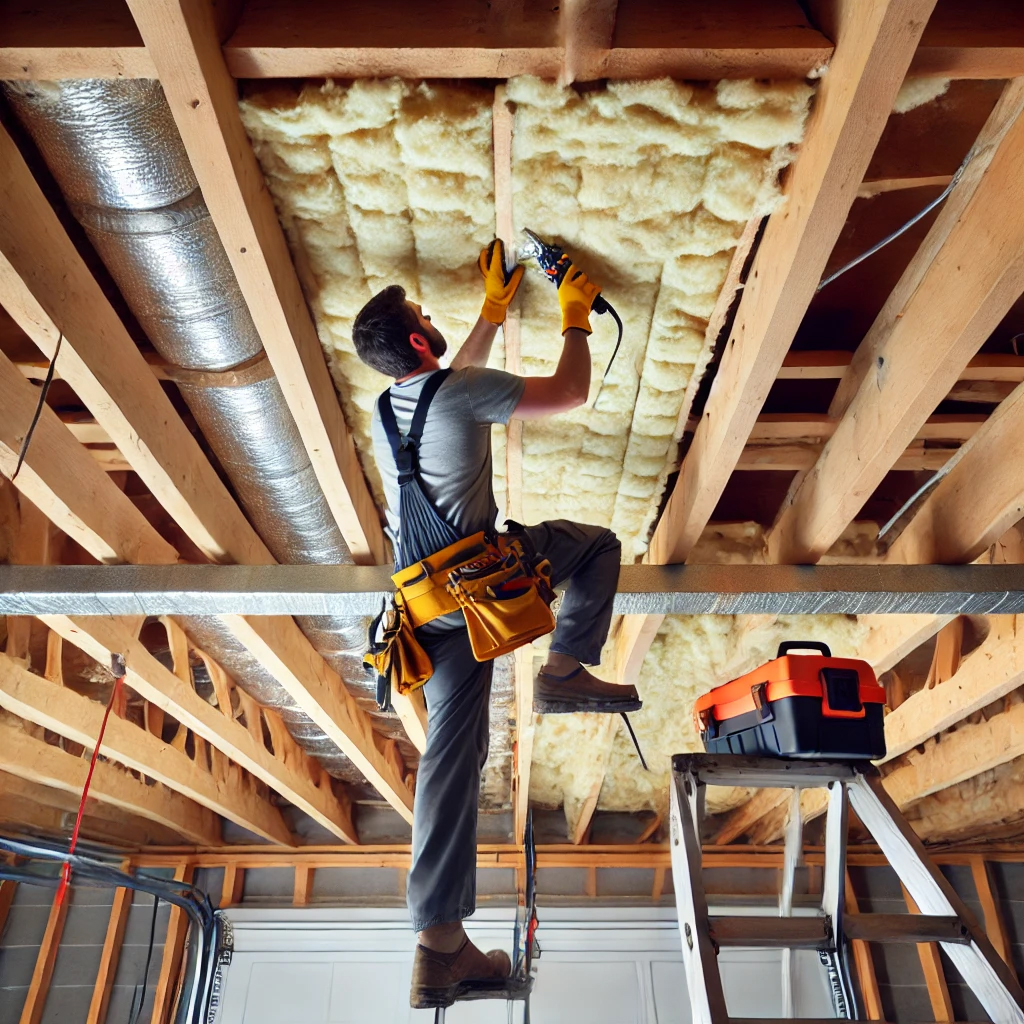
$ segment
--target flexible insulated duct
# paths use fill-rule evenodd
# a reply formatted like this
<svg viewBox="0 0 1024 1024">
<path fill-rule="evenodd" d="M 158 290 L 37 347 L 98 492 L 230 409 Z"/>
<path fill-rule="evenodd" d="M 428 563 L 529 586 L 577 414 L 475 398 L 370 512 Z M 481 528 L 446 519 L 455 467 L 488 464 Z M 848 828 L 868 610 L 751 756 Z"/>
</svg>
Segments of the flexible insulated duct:
<svg viewBox="0 0 1024 1024">
<path fill-rule="evenodd" d="M 64 196 L 156 350 L 171 366 L 207 375 L 178 374 L 181 393 L 230 480 L 244 510 L 275 558 L 284 563 L 344 564 L 353 561 L 320 487 L 276 377 L 270 372 L 261 343 L 197 183 L 159 82 L 148 80 L 71 80 L 56 82 L 10 82 L 3 85 L 10 104 L 39 149 Z M 216 618 L 183 622 L 194 642 L 222 663 L 238 684 L 262 704 L 278 710 L 296 740 L 334 776 L 356 783 L 363 779 L 353 764 Z M 383 733 L 403 740 L 403 752 L 412 754 L 395 716 L 380 716 L 361 661 L 366 622 L 359 618 L 317 617 L 297 620 L 312 644 L 340 675 Z M 227 369 L 239 371 L 220 378 L 208 376 Z"/>
</svg>

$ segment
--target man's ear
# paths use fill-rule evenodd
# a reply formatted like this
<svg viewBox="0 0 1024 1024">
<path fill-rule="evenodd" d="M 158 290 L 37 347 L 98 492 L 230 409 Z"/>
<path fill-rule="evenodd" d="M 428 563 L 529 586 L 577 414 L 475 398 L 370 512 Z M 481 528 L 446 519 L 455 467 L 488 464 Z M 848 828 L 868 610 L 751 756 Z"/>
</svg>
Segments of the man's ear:
<svg viewBox="0 0 1024 1024">
<path fill-rule="evenodd" d="M 424 335 L 417 333 L 412 333 L 409 337 L 410 344 L 415 351 L 422 355 L 430 353 L 430 346 L 428 340 Z"/>
</svg>

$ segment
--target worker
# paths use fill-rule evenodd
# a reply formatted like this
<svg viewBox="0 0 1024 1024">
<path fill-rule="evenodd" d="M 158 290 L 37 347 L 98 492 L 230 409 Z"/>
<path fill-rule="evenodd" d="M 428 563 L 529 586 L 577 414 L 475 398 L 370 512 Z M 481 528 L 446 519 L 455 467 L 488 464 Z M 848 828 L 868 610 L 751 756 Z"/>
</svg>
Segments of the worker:
<svg viewBox="0 0 1024 1024">
<path fill-rule="evenodd" d="M 558 289 L 564 341 L 557 368 L 551 377 L 524 377 L 486 367 L 494 338 L 524 274 L 521 265 L 507 276 L 502 243 L 497 240 L 481 252 L 479 264 L 486 290 L 481 315 L 446 371 L 440 368 L 448 343 L 421 306 L 409 300 L 400 285 L 387 286 L 363 307 L 353 325 L 353 341 L 361 361 L 395 380 L 386 393 L 393 411 L 390 428 L 408 436 L 419 398 L 434 374 L 446 374 L 430 401 L 417 450 L 418 481 L 429 502 L 437 539 L 430 544 L 431 522 L 401 522 L 396 448 L 388 438 L 378 401 L 372 420 L 373 447 L 386 498 L 387 531 L 396 550 L 396 568 L 408 566 L 455 539 L 496 530 L 497 510 L 492 488 L 491 424 L 563 414 L 586 403 L 590 384 L 589 312 L 599 289 L 577 267 L 570 267 Z M 423 688 L 428 716 L 427 738 L 416 781 L 411 865 L 407 880 L 407 902 L 418 939 L 412 977 L 411 1005 L 418 1009 L 450 1004 L 461 983 L 510 975 L 510 959 L 503 951 L 481 952 L 468 939 L 461 922 L 475 910 L 477 818 L 480 780 L 487 754 L 492 661 L 475 661 L 461 610 L 420 626 L 414 634 L 432 662 L 433 673 Z M 602 682 L 583 666 L 598 664 L 609 629 L 620 561 L 620 543 L 609 529 L 559 519 L 521 528 L 533 549 L 552 563 L 552 585 L 567 584 L 546 662 L 534 682 L 535 713 L 601 712 L 620 713 L 641 707 L 636 688 Z"/>
</svg>

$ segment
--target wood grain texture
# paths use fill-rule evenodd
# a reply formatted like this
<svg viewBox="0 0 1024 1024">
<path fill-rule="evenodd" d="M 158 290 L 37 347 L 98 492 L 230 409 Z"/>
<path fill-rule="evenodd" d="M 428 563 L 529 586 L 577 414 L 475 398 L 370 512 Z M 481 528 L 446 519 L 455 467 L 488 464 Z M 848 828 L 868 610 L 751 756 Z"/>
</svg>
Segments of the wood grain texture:
<svg viewBox="0 0 1024 1024">
<path fill-rule="evenodd" d="M 68 910 L 73 898 L 70 888 L 65 897 L 59 901 L 55 898 L 52 904 L 36 960 L 20 1018 L 19 1024 L 40 1024 L 44 1011 Z"/>
<path fill-rule="evenodd" d="M 132 902 L 132 890 L 122 887 L 115 890 L 96 980 L 87 1014 L 86 1024 L 105 1024 L 111 995 Z"/>
<path fill-rule="evenodd" d="M 784 184 L 785 205 L 769 219 L 751 269 L 715 383 L 674 488 L 652 539 L 649 556 L 652 563 L 684 562 L 713 513 L 811 299 L 851 207 L 934 2 L 930 0 L 871 1 L 847 5 L 829 74 L 822 80 L 809 121 L 802 149 Z"/>
<path fill-rule="evenodd" d="M 209 210 L 329 506 L 357 563 L 369 564 L 387 561 L 387 546 L 377 509 L 363 474 L 272 200 L 239 115 L 237 89 L 224 61 L 209 0 L 130 0 L 129 7 L 155 64 L 169 104 Z"/>
</svg>

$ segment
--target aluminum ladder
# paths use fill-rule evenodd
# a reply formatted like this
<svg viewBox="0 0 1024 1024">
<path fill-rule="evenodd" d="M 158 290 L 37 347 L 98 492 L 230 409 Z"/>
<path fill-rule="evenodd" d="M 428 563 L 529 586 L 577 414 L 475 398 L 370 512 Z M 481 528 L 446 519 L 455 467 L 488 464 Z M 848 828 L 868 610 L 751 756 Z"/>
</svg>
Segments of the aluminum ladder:
<svg viewBox="0 0 1024 1024">
<path fill-rule="evenodd" d="M 717 959 L 718 948 L 729 946 L 816 950 L 829 965 L 837 1016 L 856 1020 L 857 993 L 849 967 L 848 939 L 882 942 L 939 942 L 995 1024 L 1024 1024 L 1024 991 L 948 881 L 928 857 L 925 848 L 884 789 L 878 771 L 871 763 L 725 755 L 679 755 L 673 757 L 671 793 L 671 860 L 685 968 L 694 1024 L 754 1024 L 728 1014 Z M 710 917 L 701 874 L 701 829 L 706 785 L 795 788 L 829 788 L 821 914 L 816 917 Z M 848 809 L 851 805 L 921 911 L 920 915 L 844 913 Z M 787 858 L 787 870 L 791 873 L 796 858 Z"/>
</svg>

